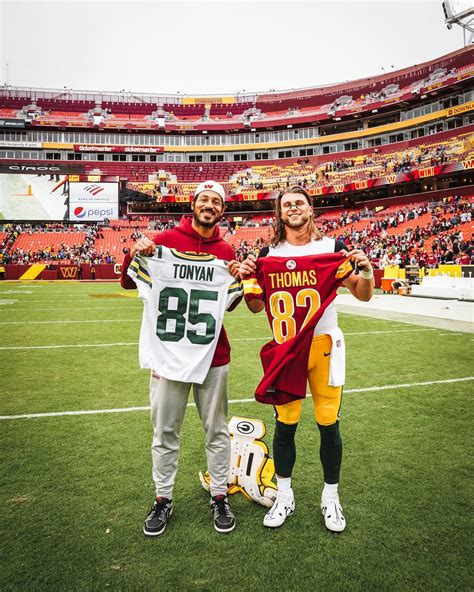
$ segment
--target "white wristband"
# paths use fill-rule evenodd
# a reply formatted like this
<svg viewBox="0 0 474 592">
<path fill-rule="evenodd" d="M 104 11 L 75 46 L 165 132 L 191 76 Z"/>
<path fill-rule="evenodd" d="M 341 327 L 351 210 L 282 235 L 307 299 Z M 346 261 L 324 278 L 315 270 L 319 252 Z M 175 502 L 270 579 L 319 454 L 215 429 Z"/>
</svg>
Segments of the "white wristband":
<svg viewBox="0 0 474 592">
<path fill-rule="evenodd" d="M 372 267 L 369 271 L 363 270 L 359 270 L 359 273 L 362 278 L 369 280 L 373 278 L 374 276 Z"/>
</svg>

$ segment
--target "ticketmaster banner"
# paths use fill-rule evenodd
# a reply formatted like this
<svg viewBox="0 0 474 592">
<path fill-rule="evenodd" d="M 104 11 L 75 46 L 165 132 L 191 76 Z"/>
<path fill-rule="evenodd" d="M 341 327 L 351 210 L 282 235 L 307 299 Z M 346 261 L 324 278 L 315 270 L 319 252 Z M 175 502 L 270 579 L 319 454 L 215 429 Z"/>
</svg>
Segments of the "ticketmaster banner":
<svg viewBox="0 0 474 592">
<path fill-rule="evenodd" d="M 119 216 L 118 191 L 118 183 L 90 183 L 78 182 L 76 183 L 70 183 L 69 194 L 69 219 L 72 221 L 103 221 L 105 218 L 110 219 L 117 219 Z"/>
<path fill-rule="evenodd" d="M 24 128 L 25 126 L 25 120 L 21 119 L 8 119 L 0 118 L 0 128 Z"/>
</svg>

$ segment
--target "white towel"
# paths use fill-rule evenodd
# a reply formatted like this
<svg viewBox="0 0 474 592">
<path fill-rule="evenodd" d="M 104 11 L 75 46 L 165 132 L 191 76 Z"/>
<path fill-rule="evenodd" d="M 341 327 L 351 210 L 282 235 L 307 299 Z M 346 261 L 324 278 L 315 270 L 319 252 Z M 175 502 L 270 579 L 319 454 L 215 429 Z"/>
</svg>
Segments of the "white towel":
<svg viewBox="0 0 474 592">
<path fill-rule="evenodd" d="M 343 386 L 345 383 L 345 343 L 343 334 L 341 329 L 338 327 L 326 333 L 331 336 L 332 344 L 330 358 L 329 381 L 329 386 Z"/>
</svg>

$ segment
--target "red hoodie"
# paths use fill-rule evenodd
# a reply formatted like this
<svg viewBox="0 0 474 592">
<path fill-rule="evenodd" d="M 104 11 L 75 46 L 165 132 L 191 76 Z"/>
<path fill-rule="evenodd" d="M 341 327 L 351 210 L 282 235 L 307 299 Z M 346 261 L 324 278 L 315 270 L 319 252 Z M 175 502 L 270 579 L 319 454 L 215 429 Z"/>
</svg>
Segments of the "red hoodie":
<svg viewBox="0 0 474 592">
<path fill-rule="evenodd" d="M 220 236 L 219 228 L 216 226 L 211 237 L 205 238 L 198 234 L 191 225 L 191 218 L 183 216 L 179 225 L 172 229 L 161 232 L 154 237 L 155 244 L 164 246 L 182 251 L 211 254 L 220 259 L 228 261 L 235 259 L 235 253 L 232 247 L 225 241 Z M 222 326 L 213 360 L 211 366 L 213 367 L 225 365 L 230 362 L 230 346 L 224 326 Z M 122 265 L 121 278 L 121 284 L 124 289 L 137 289 L 134 281 L 127 275 L 127 271 L 132 259 L 129 253 L 126 254 Z M 240 300 L 237 300 L 232 308 L 235 308 Z"/>
</svg>

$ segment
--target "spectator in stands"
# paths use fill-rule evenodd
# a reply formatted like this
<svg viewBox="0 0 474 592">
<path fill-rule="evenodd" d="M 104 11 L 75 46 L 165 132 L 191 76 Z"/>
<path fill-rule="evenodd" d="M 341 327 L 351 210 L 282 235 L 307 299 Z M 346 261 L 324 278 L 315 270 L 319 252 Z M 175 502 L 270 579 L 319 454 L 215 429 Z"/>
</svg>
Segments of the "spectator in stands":
<svg viewBox="0 0 474 592">
<path fill-rule="evenodd" d="M 148 536 L 157 536 L 163 534 L 172 511 L 172 496 L 177 467 L 179 447 L 179 436 L 191 386 L 194 391 L 194 396 L 206 434 L 206 453 L 210 478 L 211 505 L 215 529 L 219 532 L 230 532 L 235 526 L 235 519 L 227 498 L 227 484 L 230 455 L 230 439 L 227 422 L 227 379 L 230 356 L 230 348 L 225 329 L 222 328 L 209 372 L 201 385 L 160 378 L 152 371 L 150 386 L 151 416 L 154 432 L 152 448 L 153 474 L 156 491 L 156 499 L 145 520 L 144 533 Z M 123 260 L 121 285 L 128 290 L 137 287 L 127 273 L 132 258 L 137 254 L 144 256 L 153 255 L 157 244 L 180 250 L 210 254 L 229 262 L 228 269 L 236 277 L 240 268 L 233 250 L 220 236 L 218 225 L 224 211 L 225 192 L 221 185 L 213 181 L 206 181 L 197 187 L 191 205 L 193 219 L 184 218 L 179 226 L 156 235 L 153 242 L 145 237 L 138 240 Z M 207 343 L 202 345 L 197 347 L 207 347 Z"/>
</svg>

